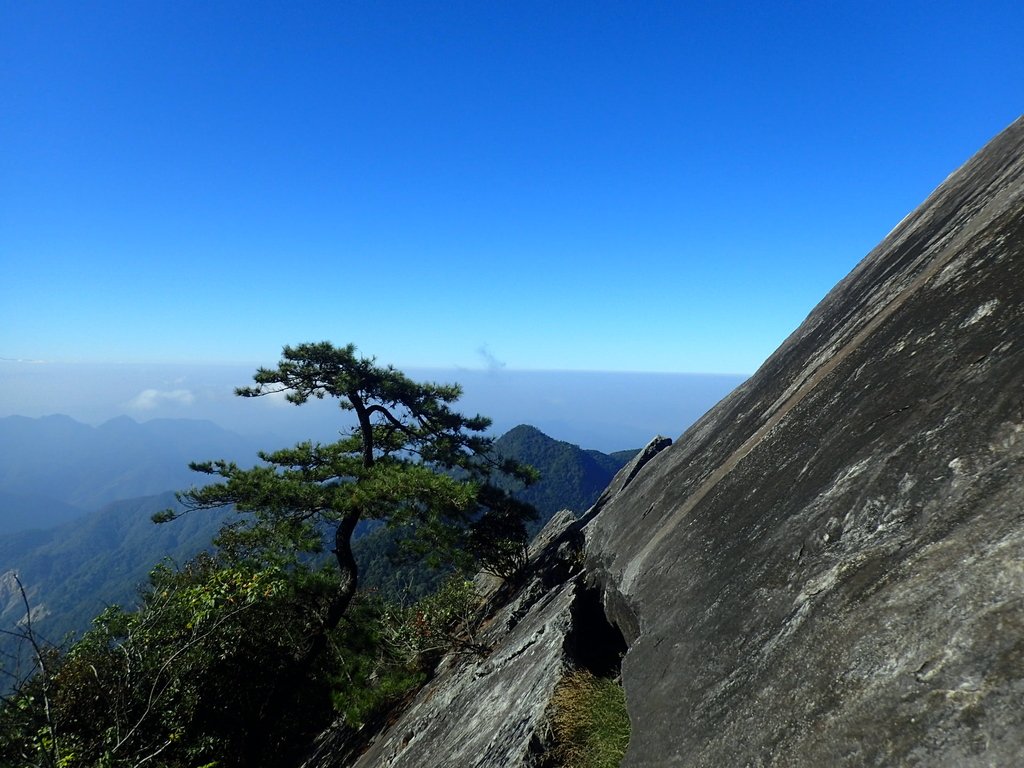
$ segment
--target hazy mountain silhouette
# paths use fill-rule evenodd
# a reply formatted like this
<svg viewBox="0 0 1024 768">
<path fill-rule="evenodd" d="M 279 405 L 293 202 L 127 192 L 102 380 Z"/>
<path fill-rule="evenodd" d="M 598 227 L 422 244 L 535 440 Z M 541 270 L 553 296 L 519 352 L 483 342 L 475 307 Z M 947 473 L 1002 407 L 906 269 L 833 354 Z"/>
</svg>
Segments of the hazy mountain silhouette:
<svg viewBox="0 0 1024 768">
<path fill-rule="evenodd" d="M 33 528 L 47 528 L 116 500 L 150 495 L 190 486 L 202 478 L 188 469 L 189 461 L 221 457 L 253 464 L 259 447 L 256 440 L 229 432 L 208 421 L 160 419 L 139 423 L 127 417 L 117 417 L 95 428 L 65 416 L 57 415 L 40 418 L 13 416 L 0 419 L 0 534 Z"/>
</svg>

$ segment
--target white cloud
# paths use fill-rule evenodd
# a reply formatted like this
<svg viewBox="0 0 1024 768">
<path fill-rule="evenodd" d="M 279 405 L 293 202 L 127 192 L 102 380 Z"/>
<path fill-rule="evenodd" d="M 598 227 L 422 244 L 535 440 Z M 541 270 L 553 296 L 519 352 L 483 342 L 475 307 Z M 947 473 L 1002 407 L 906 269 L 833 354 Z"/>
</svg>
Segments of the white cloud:
<svg viewBox="0 0 1024 768">
<path fill-rule="evenodd" d="M 290 392 L 289 390 L 285 390 L 278 392 L 271 392 L 265 395 L 261 396 L 261 399 L 275 406 L 292 406 L 293 404 L 287 400 L 287 397 Z"/>
<path fill-rule="evenodd" d="M 186 389 L 180 389 L 168 391 L 164 391 L 153 389 L 145 389 L 128 402 L 128 407 L 137 410 L 152 410 L 163 404 L 167 404 L 187 406 L 195 402 L 195 397 L 192 392 Z"/>
<path fill-rule="evenodd" d="M 487 369 L 491 371 L 501 370 L 506 367 L 506 363 L 495 356 L 491 351 L 487 344 L 484 344 L 477 348 L 476 352 L 482 359 Z"/>
</svg>

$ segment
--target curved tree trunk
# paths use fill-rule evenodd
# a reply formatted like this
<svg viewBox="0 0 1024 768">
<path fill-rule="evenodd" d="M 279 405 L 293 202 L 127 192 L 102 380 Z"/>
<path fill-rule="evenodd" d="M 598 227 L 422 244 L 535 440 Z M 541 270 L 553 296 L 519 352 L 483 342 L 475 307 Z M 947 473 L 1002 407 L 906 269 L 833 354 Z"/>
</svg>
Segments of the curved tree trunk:
<svg viewBox="0 0 1024 768">
<path fill-rule="evenodd" d="M 358 582 L 358 568 L 352 549 L 352 535 L 361 516 L 357 511 L 343 518 L 335 533 L 335 545 L 332 551 L 335 555 L 339 566 L 339 583 L 330 602 L 323 622 L 314 632 L 310 639 L 310 644 L 300 661 L 304 669 L 309 666 L 326 649 L 328 634 L 338 626 L 357 590 Z"/>
<path fill-rule="evenodd" d="M 338 626 L 356 592 L 358 583 L 358 568 L 352 549 L 352 536 L 361 516 L 359 512 L 353 512 L 340 522 L 335 533 L 335 544 L 333 550 L 339 565 L 339 583 L 330 602 L 323 622 L 313 630 L 309 644 L 298 659 L 292 676 L 276 681 L 262 718 L 270 722 L 278 722 L 285 711 L 303 695 L 305 682 L 313 671 L 313 667 L 327 649 L 330 632 Z M 251 741 L 245 764 L 256 766 L 277 765 L 277 747 L 270 739 L 275 729 L 269 728 Z"/>
<path fill-rule="evenodd" d="M 345 613 L 357 589 L 358 583 L 358 568 L 352 549 L 352 537 L 361 516 L 359 512 L 354 512 L 343 518 L 335 532 L 335 542 L 333 551 L 339 566 L 339 583 L 334 596 L 329 606 L 323 625 L 323 633 L 325 634 L 336 627 Z"/>
</svg>

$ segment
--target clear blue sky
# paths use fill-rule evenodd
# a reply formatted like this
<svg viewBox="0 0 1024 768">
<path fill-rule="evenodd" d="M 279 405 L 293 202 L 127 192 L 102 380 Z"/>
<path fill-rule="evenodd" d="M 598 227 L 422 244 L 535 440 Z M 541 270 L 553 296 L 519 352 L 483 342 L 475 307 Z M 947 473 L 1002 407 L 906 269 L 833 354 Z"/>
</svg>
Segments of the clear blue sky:
<svg viewBox="0 0 1024 768">
<path fill-rule="evenodd" d="M 749 373 L 794 329 L 818 300 L 945 177 L 1024 110 L 1024 4 L 1017 2 L 426 2 L 6 2 L 0 14 L 0 358 L 54 361 L 275 363 L 282 344 L 330 338 L 401 366 L 476 367 L 637 371 Z"/>
</svg>

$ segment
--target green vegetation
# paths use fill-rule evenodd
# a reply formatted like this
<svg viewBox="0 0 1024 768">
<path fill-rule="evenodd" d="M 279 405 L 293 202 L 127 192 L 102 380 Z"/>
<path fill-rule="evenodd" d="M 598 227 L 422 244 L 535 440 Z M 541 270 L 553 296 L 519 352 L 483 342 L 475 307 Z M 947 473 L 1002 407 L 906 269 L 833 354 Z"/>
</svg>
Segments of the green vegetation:
<svg viewBox="0 0 1024 768">
<path fill-rule="evenodd" d="M 561 768 L 616 768 L 620 765 L 629 742 L 630 728 L 623 688 L 616 680 L 596 676 L 587 670 L 575 670 L 566 675 L 558 685 L 553 698 L 552 728 L 555 740 L 553 752 L 554 763 Z"/>
<path fill-rule="evenodd" d="M 382 520 L 402 535 L 402 541 L 434 563 L 447 562 L 465 567 L 476 562 L 507 576 L 523 565 L 527 540 L 526 523 L 537 516 L 532 507 L 515 499 L 509 489 L 490 482 L 493 474 L 512 479 L 521 486 L 536 481 L 536 472 L 511 459 L 499 460 L 492 455 L 493 440 L 482 435 L 491 421 L 481 416 L 466 417 L 448 407 L 462 395 L 459 386 L 413 382 L 395 368 L 377 366 L 374 359 L 357 356 L 354 345 L 337 348 L 326 342 L 285 347 L 277 369 L 260 368 L 254 376 L 255 386 L 235 390 L 244 398 L 281 394 L 298 406 L 313 398 L 335 397 L 341 410 L 354 412 L 357 424 L 332 445 L 301 443 L 292 448 L 259 454 L 264 464 L 247 470 L 224 460 L 192 463 L 192 469 L 222 480 L 178 495 L 187 511 L 232 507 L 248 516 L 223 530 L 219 540 L 223 548 L 286 556 L 320 551 L 325 528 L 337 563 L 339 580 L 323 628 L 336 626 L 357 588 L 358 566 L 352 552 L 352 539 L 360 520 Z M 163 523 L 183 514 L 169 510 L 156 520 Z"/>
<path fill-rule="evenodd" d="M 27 531 L 0 537 L 0 563 L 20 577 L 36 615 L 35 632 L 40 639 L 58 645 L 74 633 L 78 637 L 91 626 L 92 619 L 108 605 L 117 604 L 132 610 L 139 602 L 138 585 L 145 584 L 154 564 L 167 559 L 183 564 L 199 552 L 210 548 L 210 542 L 228 513 L 192 517 L 172 526 L 153 526 L 150 515 L 175 502 L 173 492 L 156 496 L 115 502 L 80 519 L 45 531 Z M 2 630 L 15 631 L 25 612 L 20 596 L 11 592 L 9 582 L 0 581 L 0 694 L 6 693 L 22 676 L 17 669 L 32 665 L 28 648 L 16 637 Z"/>
<path fill-rule="evenodd" d="M 171 768 L 199 765 L 238 766 L 275 765 L 304 746 L 338 714 L 353 730 L 383 713 L 426 680 L 440 653 L 466 646 L 472 627 L 466 622 L 478 601 L 467 581 L 454 579 L 432 597 L 402 608 L 368 595 L 354 600 L 344 622 L 328 635 L 327 651 L 309 665 L 302 652 L 314 622 L 310 616 L 325 612 L 333 594 L 333 577 L 327 571 L 232 559 L 222 554 L 200 556 L 179 570 L 163 566 L 154 570 L 140 609 L 129 613 L 113 606 L 95 619 L 93 628 L 64 654 L 44 649 L 39 657 L 40 671 L 0 708 L 0 758 L 17 764 L 84 768 L 88 766 L 134 766 L 147 759 Z M 284 708 L 277 705 L 282 695 L 297 685 L 303 691 Z"/>
<path fill-rule="evenodd" d="M 494 449 L 499 454 L 538 468 L 541 473 L 540 481 L 517 492 L 517 497 L 535 507 L 539 513 L 538 525 L 548 521 L 558 510 L 569 509 L 580 515 L 593 505 L 618 471 L 635 455 L 637 451 L 621 451 L 610 455 L 592 450 L 584 450 L 575 445 L 549 437 L 536 428 L 526 425 L 521 425 L 510 430 L 495 441 Z"/>
<path fill-rule="evenodd" d="M 126 503 L 122 514 L 97 514 L 81 536 L 56 535 L 46 553 L 61 554 L 65 572 L 78 572 L 82 558 L 96 557 L 89 581 L 127 583 L 148 538 L 176 551 L 202 552 L 179 567 L 169 560 L 152 570 L 147 586 L 130 602 L 137 609 L 108 608 L 92 621 L 90 629 L 64 651 L 48 646 L 30 621 L 6 632 L 36 668 L 33 677 L 19 676 L 0 706 L 0 764 L 71 768 L 135 766 L 253 768 L 294 763 L 332 721 L 347 730 L 356 745 L 424 684 L 445 652 L 482 653 L 476 634 L 480 602 L 465 574 L 482 568 L 511 577 L 524 565 L 527 534 L 536 512 L 521 496 L 533 492 L 536 473 L 519 463 L 528 458 L 542 463 L 552 479 L 532 497 L 545 506 L 543 518 L 562 508 L 586 509 L 625 458 L 584 451 L 521 426 L 497 443 L 483 435 L 488 419 L 458 414 L 450 408 L 461 392 L 457 386 L 415 383 L 393 369 L 357 356 L 354 348 L 315 344 L 286 349 L 277 368 L 256 371 L 256 386 L 237 390 L 246 398 L 280 393 L 299 406 L 311 397 L 331 397 L 355 416 L 355 425 L 329 445 L 306 443 L 261 455 L 262 464 L 246 469 L 224 460 L 192 465 L 215 482 L 178 495 L 176 506 L 156 516 L 162 521 L 185 519 L 156 529 L 130 525 L 153 500 Z M 589 715 L 604 723 L 604 695 L 598 682 L 574 688 Z M 558 726 L 560 755 L 577 760 L 570 746 L 588 741 L 587 731 Z M 115 527 L 128 549 L 90 554 L 91 542 L 112 537 Z M 32 592 L 8 597 L 7 610 L 31 616 Z M 210 524 L 224 523 L 210 548 Z M 571 721 L 563 706 L 558 722 Z"/>
<path fill-rule="evenodd" d="M 193 468 L 220 480 L 178 495 L 183 506 L 154 517 L 166 523 L 186 513 L 232 506 L 238 515 L 221 529 L 212 552 L 199 555 L 181 568 L 156 567 L 137 611 L 109 608 L 93 621 L 93 628 L 64 653 L 44 647 L 28 623 L 14 633 L 31 647 L 37 671 L 0 704 L 0 763 L 69 768 L 136 766 L 274 766 L 288 763 L 339 713 L 353 730 L 379 716 L 426 681 L 441 653 L 454 649 L 477 651 L 471 620 L 478 598 L 460 573 L 482 567 L 510 576 L 525 563 L 526 524 L 536 513 L 490 479 L 495 476 L 514 477 L 522 486 L 536 479 L 533 470 L 493 454 L 485 417 L 464 417 L 448 407 L 461 395 L 458 386 L 414 383 L 394 369 L 357 356 L 354 348 L 320 344 L 286 347 L 278 369 L 259 369 L 254 387 L 237 390 L 243 397 L 282 393 L 294 404 L 331 395 L 356 415 L 357 424 L 332 445 L 302 443 L 290 449 L 260 454 L 264 463 L 248 470 L 226 461 L 195 463 Z M 395 534 L 392 543 L 456 573 L 437 591 L 408 606 L 389 602 L 377 593 L 357 593 L 358 567 L 352 548 L 353 532 L 361 521 L 377 521 Z M 334 559 L 321 567 L 325 533 Z"/>
<path fill-rule="evenodd" d="M 513 492 L 516 498 L 533 506 L 538 514 L 537 519 L 527 525 L 532 534 L 560 510 L 569 509 L 580 514 L 592 506 L 617 472 L 636 454 L 635 450 L 606 454 L 592 450 L 585 450 L 566 442 L 553 439 L 532 426 L 519 425 L 495 440 L 493 450 L 496 455 L 533 467 L 539 471 L 540 479 L 526 488 L 510 479 L 495 478 L 495 482 Z M 399 541 L 399 532 L 386 526 L 379 526 L 354 540 L 353 551 L 360 568 L 360 584 L 374 588 L 394 600 L 425 596 L 436 590 L 448 575 L 448 570 L 426 568 L 422 560 L 410 557 Z"/>
<path fill-rule="evenodd" d="M 224 520 L 237 518 L 233 512 L 188 515 L 171 525 L 152 526 L 151 515 L 174 504 L 174 495 L 170 494 L 119 501 L 57 528 L 0 536 L 0 561 L 20 575 L 33 605 L 41 613 L 35 629 L 40 636 L 56 643 L 72 633 L 80 635 L 104 606 L 116 603 L 130 610 L 138 604 L 138 585 L 145 583 L 153 564 L 169 557 L 176 563 L 185 563 L 198 552 L 207 549 Z M 494 448 L 500 455 L 537 468 L 542 476 L 538 482 L 516 491 L 515 496 L 536 506 L 540 525 L 559 509 L 586 510 L 633 452 L 602 454 L 550 438 L 533 427 L 519 426 L 495 440 Z M 453 571 L 430 567 L 400 542 L 402 532 L 378 521 L 367 521 L 357 530 L 352 549 L 358 565 L 360 590 L 375 590 L 380 596 L 405 603 L 435 592 Z M 24 613 L 19 599 L 0 593 L 0 628 L 13 629 Z M 16 672 L 19 644 L 16 638 L 0 635 L 0 657 L 4 672 Z M 15 678 L 0 677 L 0 693 Z M 327 551 L 319 556 L 325 562 L 334 558 Z M 20 654 L 27 664 L 29 653 Z"/>
</svg>

